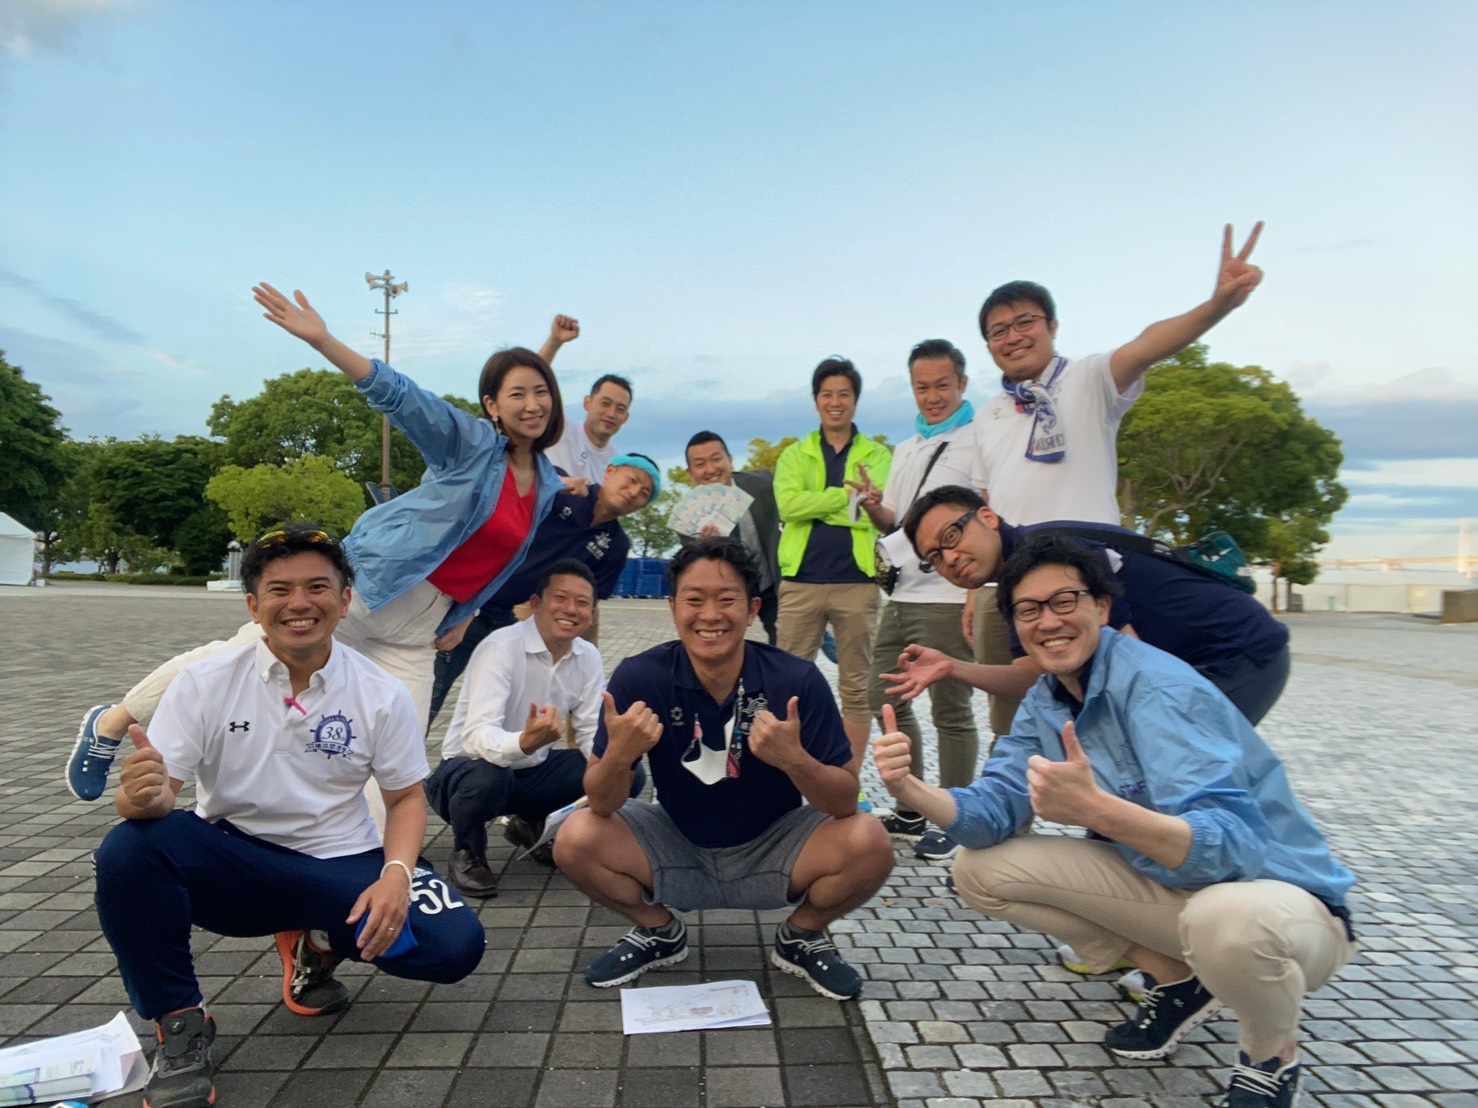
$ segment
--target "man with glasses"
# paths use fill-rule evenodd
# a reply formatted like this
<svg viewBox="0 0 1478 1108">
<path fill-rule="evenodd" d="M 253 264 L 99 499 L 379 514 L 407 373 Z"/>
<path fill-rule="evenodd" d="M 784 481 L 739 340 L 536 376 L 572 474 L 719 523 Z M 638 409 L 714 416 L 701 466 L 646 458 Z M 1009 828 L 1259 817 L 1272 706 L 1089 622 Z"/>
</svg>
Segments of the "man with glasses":
<svg viewBox="0 0 1478 1108">
<path fill-rule="evenodd" d="M 1238 1055 L 1224 1104 L 1230 1108 L 1291 1108 L 1299 1086 L 1297 1035 L 1304 995 L 1328 982 L 1357 949 L 1345 899 L 1356 877 L 1333 857 L 1321 832 L 1292 792 L 1286 770 L 1242 714 L 1194 669 L 1163 651 L 1107 626 L 1116 589 L 1099 555 L 1073 539 L 1049 533 L 1033 536 L 1008 560 L 999 577 L 1000 604 L 1032 661 L 1044 674 L 1027 693 L 1010 733 L 998 741 L 978 780 L 965 788 L 935 789 L 913 774 L 909 736 L 891 732 L 875 741 L 875 758 L 882 781 L 899 802 L 923 813 L 965 846 L 953 865 L 957 891 L 978 912 L 1068 942 L 1093 971 L 1105 971 L 1127 957 L 1144 972 L 1146 986 L 1134 1018 L 1107 1029 L 1104 1046 L 1121 1057 L 1146 1060 L 1167 1057 L 1184 1036 L 1226 1005 L 1239 1019 Z M 1018 833 L 1033 818 L 1087 830 L 1088 837 Z M 982 526 L 969 518 L 958 525 L 963 535 Z"/>
<path fill-rule="evenodd" d="M 899 727 L 911 735 L 918 749 L 920 734 L 910 702 L 894 697 L 877 675 L 894 666 L 901 652 L 911 643 L 928 645 L 954 657 L 969 651 L 962 630 L 965 592 L 918 561 L 897 528 L 913 501 L 935 487 L 957 483 L 983 488 L 975 443 L 976 421 L 973 405 L 966 399 L 965 356 L 948 340 L 932 339 L 918 343 L 909 355 L 909 377 L 918 411 L 914 434 L 896 447 L 885 490 L 866 478 L 849 484 L 858 492 L 860 504 L 879 531 L 888 536 L 879 544 L 885 553 L 897 538 L 889 561 L 896 571 L 887 601 L 879 613 L 870 666 L 869 708 L 878 719 L 885 701 L 892 703 Z M 937 734 L 939 778 L 944 786 L 964 785 L 974 778 L 978 755 L 978 736 L 970 703 L 972 690 L 963 683 L 946 679 L 930 692 L 931 713 Z M 921 814 L 901 808 L 883 818 L 883 825 L 893 836 L 918 843 L 920 851 L 935 838 Z"/>
<path fill-rule="evenodd" d="M 1123 528 L 1064 520 L 1020 528 L 1005 521 L 972 489 L 957 486 L 934 489 L 914 504 L 904 521 L 903 529 L 921 558 L 933 565 L 941 577 L 964 588 L 979 588 L 1000 578 L 1003 567 L 1034 533 L 1090 528 L 1103 537 L 1084 542 L 1117 589 L 1108 624 L 1123 633 L 1130 633 L 1187 663 L 1219 689 L 1254 726 L 1279 698 L 1289 676 L 1288 631 L 1252 596 L 1231 587 L 1198 570 L 1159 555 L 1115 547 L 1111 536 Z M 1009 659 L 1005 664 L 976 664 L 918 644 L 911 644 L 898 656 L 896 672 L 881 675 L 897 694 L 908 700 L 946 677 L 1018 702 L 1042 673 L 1041 668 L 1013 631 L 1008 643 Z"/>
<path fill-rule="evenodd" d="M 1248 298 L 1261 279 L 1261 269 L 1247 262 L 1263 227 L 1259 221 L 1240 252 L 1233 254 L 1232 227 L 1225 227 L 1218 273 L 1211 298 L 1184 314 L 1152 324 L 1136 338 L 1109 353 L 1068 360 L 1055 352 L 1058 323 L 1053 298 L 1040 284 L 1015 280 L 992 291 L 980 310 L 978 325 L 1001 376 L 1001 389 L 981 407 L 978 438 L 989 504 L 1000 516 L 1022 526 L 1055 519 L 1118 524 L 1116 439 L 1121 420 L 1143 391 L 1146 369 L 1190 345 Z M 1008 664 L 1007 628 L 989 594 L 972 606 L 971 636 L 978 663 Z M 992 730 L 999 736 L 1008 730 L 1018 702 L 1009 696 L 991 696 Z"/>
</svg>

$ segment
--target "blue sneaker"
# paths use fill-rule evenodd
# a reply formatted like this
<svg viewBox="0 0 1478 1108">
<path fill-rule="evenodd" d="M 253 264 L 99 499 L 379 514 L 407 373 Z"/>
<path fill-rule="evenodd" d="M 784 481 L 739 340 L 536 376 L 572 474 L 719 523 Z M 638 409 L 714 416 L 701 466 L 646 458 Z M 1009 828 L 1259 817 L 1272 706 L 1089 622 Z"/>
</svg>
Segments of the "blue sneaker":
<svg viewBox="0 0 1478 1108">
<path fill-rule="evenodd" d="M 98 718 L 114 705 L 105 704 L 93 707 L 84 715 L 68 765 L 66 775 L 67 787 L 74 796 L 83 801 L 96 801 L 106 789 L 109 770 L 122 741 L 99 736 L 94 729 Z"/>
<path fill-rule="evenodd" d="M 603 988 L 624 984 L 653 968 L 683 961 L 688 955 L 687 930 L 682 921 L 674 916 L 678 927 L 669 935 L 640 926 L 632 929 L 609 951 L 597 958 L 583 973 L 588 985 Z"/>
<path fill-rule="evenodd" d="M 861 993 L 863 985 L 859 972 L 845 962 L 825 931 L 803 931 L 795 927 L 787 920 L 778 927 L 770 961 L 776 968 L 807 981 L 816 992 L 832 999 L 842 1001 L 855 998 Z"/>
</svg>

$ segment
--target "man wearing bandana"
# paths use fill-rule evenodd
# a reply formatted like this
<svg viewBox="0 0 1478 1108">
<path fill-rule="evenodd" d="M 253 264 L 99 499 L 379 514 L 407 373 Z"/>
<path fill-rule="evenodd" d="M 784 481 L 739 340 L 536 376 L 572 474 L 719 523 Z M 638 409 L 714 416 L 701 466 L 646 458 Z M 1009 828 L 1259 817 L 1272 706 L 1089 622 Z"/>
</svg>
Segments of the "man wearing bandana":
<svg viewBox="0 0 1478 1108">
<path fill-rule="evenodd" d="M 812 662 L 745 638 L 759 611 L 759 573 L 753 553 L 739 540 L 721 535 L 688 542 L 669 563 L 670 607 L 679 638 L 624 660 L 611 677 L 584 784 L 589 806 L 570 815 L 555 840 L 555 861 L 575 887 L 635 924 L 615 947 L 585 968 L 585 980 L 596 988 L 620 985 L 653 968 L 687 958 L 687 929 L 678 913 L 701 909 L 793 909 L 778 929 L 770 961 L 776 968 L 802 978 L 823 995 L 843 1001 L 860 995 L 862 979 L 841 957 L 825 932 L 829 924 L 868 901 L 891 871 L 894 852 L 878 820 L 856 810 L 859 779 L 831 690 Z M 628 800 L 637 766 L 645 753 L 660 804 Z"/>
<path fill-rule="evenodd" d="M 1246 301 L 1261 279 L 1263 271 L 1247 262 L 1263 227 L 1258 222 L 1240 252 L 1233 254 L 1232 227 L 1226 226 L 1214 291 L 1209 299 L 1184 314 L 1152 324 L 1137 337 L 1108 353 L 1070 359 L 1056 353 L 1057 315 L 1048 289 L 1030 281 L 1013 281 L 992 291 L 979 312 L 979 326 L 1001 376 L 1001 390 L 983 405 L 975 424 L 990 507 L 999 516 L 1021 526 L 1059 519 L 1118 525 L 1116 436 L 1123 417 L 1143 392 L 1145 371 L 1188 346 Z M 972 600 L 969 628 L 977 664 L 1009 665 L 1008 631 L 991 590 Z M 1020 700 L 991 696 L 990 724 L 997 737 L 1008 731 Z"/>
</svg>

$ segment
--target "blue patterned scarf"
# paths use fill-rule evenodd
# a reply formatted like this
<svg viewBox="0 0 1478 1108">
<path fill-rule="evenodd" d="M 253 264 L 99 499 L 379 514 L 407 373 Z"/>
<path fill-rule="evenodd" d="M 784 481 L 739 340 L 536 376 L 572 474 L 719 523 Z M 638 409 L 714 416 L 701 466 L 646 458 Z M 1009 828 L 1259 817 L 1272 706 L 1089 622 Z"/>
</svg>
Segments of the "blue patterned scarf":
<svg viewBox="0 0 1478 1108">
<path fill-rule="evenodd" d="M 1059 356 L 1044 384 L 1041 379 L 1014 383 L 1007 376 L 1002 378 L 1003 389 L 1014 398 L 1017 411 L 1034 415 L 1026 453 L 1027 459 L 1047 463 L 1060 462 L 1065 456 L 1065 432 L 1059 423 L 1051 390 L 1066 364 L 1066 359 Z"/>
</svg>

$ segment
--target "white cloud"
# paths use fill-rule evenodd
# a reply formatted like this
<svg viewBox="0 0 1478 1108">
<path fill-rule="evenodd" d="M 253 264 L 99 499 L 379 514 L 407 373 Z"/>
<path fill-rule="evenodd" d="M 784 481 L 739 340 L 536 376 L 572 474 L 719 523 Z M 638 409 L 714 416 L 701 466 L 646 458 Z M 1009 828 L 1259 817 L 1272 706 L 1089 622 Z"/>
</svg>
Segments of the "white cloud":
<svg viewBox="0 0 1478 1108">
<path fill-rule="evenodd" d="M 1352 488 L 1369 487 L 1471 488 L 1478 487 L 1478 458 L 1458 458 L 1381 460 L 1367 468 L 1347 469 L 1341 471 L 1340 480 Z"/>
<path fill-rule="evenodd" d="M 397 316 L 392 320 L 392 357 L 397 363 L 433 359 L 458 359 L 477 364 L 497 347 L 516 343 L 499 340 L 499 328 L 502 321 L 503 294 L 496 286 L 462 283 L 425 290 L 426 303 L 418 305 L 413 318 Z M 415 296 L 419 290 L 412 289 L 406 295 Z"/>
<path fill-rule="evenodd" d="M 95 15 L 114 13 L 136 6 L 132 0 L 5 0 L 0 6 L 0 53 L 25 58 L 45 53 L 66 53 L 72 50 L 81 27 Z"/>
</svg>

